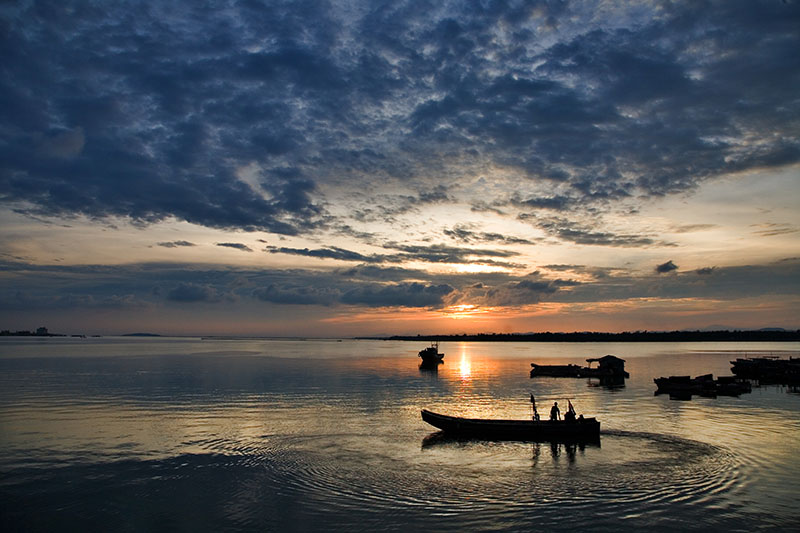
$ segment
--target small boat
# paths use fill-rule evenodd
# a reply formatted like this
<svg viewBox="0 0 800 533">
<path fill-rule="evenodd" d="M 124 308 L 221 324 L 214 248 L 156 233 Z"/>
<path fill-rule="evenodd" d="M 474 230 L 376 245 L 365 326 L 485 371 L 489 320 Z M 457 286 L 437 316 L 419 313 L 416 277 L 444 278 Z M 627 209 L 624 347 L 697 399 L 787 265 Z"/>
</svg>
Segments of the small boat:
<svg viewBox="0 0 800 533">
<path fill-rule="evenodd" d="M 456 417 L 437 413 L 424 409 L 420 412 L 424 421 L 451 435 L 486 438 L 491 439 L 506 440 L 549 441 L 561 442 L 584 441 L 599 441 L 600 422 L 593 418 L 580 418 L 572 422 L 567 421 L 531 420 L 476 419 Z"/>
<path fill-rule="evenodd" d="M 443 363 L 444 353 L 441 353 L 438 351 L 439 345 L 438 341 L 430 343 L 432 345 L 418 352 L 418 356 L 422 359 L 422 363 L 426 365 L 437 365 Z"/>
</svg>

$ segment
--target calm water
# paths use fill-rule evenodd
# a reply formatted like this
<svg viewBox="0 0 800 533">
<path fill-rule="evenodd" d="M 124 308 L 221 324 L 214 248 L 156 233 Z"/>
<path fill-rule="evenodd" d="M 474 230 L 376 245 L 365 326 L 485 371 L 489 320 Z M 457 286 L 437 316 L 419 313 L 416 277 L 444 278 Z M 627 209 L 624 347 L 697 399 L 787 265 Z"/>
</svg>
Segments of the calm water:
<svg viewBox="0 0 800 533">
<path fill-rule="evenodd" d="M 751 531 L 800 529 L 796 502 L 800 487 L 800 395 L 785 387 L 762 387 L 740 397 L 678 401 L 654 394 L 653 377 L 677 374 L 730 374 L 729 360 L 745 355 L 800 355 L 800 343 L 565 344 L 442 343 L 446 363 L 436 372 L 419 370 L 416 353 L 425 343 L 362 341 L 225 340 L 100 338 L 96 339 L 5 339 L 0 339 L 0 525 L 4 531 L 240 531 L 423 530 L 452 531 L 618 529 Z M 455 441 L 437 438 L 419 416 L 420 408 L 479 417 L 529 417 L 531 391 L 544 412 L 553 401 L 571 400 L 579 412 L 602 421 L 601 446 L 574 447 L 516 442 Z M 530 363 L 575 363 L 610 353 L 624 358 L 631 377 L 622 388 L 606 388 L 585 379 L 528 378 Z"/>
</svg>

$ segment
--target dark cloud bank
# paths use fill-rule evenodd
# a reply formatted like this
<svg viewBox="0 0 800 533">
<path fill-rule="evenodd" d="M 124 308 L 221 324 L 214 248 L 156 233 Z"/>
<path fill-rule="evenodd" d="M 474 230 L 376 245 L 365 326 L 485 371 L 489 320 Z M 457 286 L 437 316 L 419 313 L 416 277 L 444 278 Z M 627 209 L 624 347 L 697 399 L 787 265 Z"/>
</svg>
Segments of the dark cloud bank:
<svg viewBox="0 0 800 533">
<path fill-rule="evenodd" d="M 734 267 L 709 267 L 665 276 L 655 269 L 649 274 L 640 274 L 622 269 L 601 269 L 576 265 L 553 265 L 522 276 L 499 273 L 462 274 L 432 274 L 419 270 L 366 264 L 326 271 L 312 270 L 281 270 L 205 267 L 195 265 L 154 263 L 122 266 L 39 266 L 22 263 L 0 263 L 0 273 L 15 278 L 15 284 L 0 286 L 0 314 L 11 316 L 17 311 L 79 309 L 144 308 L 158 306 L 222 305 L 235 302 L 239 305 L 278 304 L 331 307 L 342 306 L 408 308 L 439 308 L 461 303 L 483 306 L 518 307 L 546 301 L 561 302 L 605 302 L 657 296 L 664 298 L 707 298 L 724 301 L 757 296 L 794 294 L 800 274 L 800 260 L 794 258 L 771 264 Z"/>
<path fill-rule="evenodd" d="M 0 201 L 32 216 L 125 217 L 141 225 L 173 218 L 209 227 L 261 231 L 290 235 L 308 232 L 333 224 L 319 185 L 345 179 L 352 185 L 386 179 L 407 182 L 425 192 L 417 202 L 446 202 L 458 178 L 490 163 L 515 170 L 519 178 L 558 186 L 560 193 L 538 197 L 476 198 L 476 206 L 511 206 L 557 239 L 606 245 L 649 245 L 638 236 L 615 236 L 573 227 L 553 214 L 638 196 L 659 196 L 683 191 L 722 173 L 800 163 L 800 53 L 800 2 L 740 0 L 635 3 L 636 9 L 619 6 L 601 23 L 591 17 L 600 4 L 508 1 L 431 3 L 412 1 L 330 3 L 318 1 L 266 2 L 141 3 L 111 0 L 107 2 L 24 1 L 0 8 L 2 75 L 0 79 Z M 472 234 L 462 228 L 449 235 L 456 240 L 500 240 L 499 236 Z M 240 179 L 246 166 L 253 165 L 250 179 Z"/>
</svg>

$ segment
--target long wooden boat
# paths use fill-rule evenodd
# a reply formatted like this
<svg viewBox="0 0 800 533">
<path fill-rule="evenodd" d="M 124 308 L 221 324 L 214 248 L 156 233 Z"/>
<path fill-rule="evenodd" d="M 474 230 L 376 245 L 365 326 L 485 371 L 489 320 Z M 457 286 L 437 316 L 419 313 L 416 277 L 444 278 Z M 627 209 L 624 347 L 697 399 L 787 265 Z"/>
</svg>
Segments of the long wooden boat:
<svg viewBox="0 0 800 533">
<path fill-rule="evenodd" d="M 526 420 L 480 419 L 458 417 L 435 413 L 424 408 L 421 412 L 423 420 L 448 434 L 469 437 L 476 437 L 503 440 L 557 441 L 561 442 L 580 441 L 599 441 L 600 422 L 593 418 L 587 418 L 579 419 L 573 422 L 542 420 L 537 421 Z"/>
</svg>

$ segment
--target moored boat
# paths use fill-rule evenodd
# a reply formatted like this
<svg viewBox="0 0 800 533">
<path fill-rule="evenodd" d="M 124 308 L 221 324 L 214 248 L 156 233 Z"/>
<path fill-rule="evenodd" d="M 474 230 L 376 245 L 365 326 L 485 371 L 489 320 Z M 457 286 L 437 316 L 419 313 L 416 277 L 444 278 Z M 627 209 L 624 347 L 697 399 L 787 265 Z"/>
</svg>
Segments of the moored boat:
<svg viewBox="0 0 800 533">
<path fill-rule="evenodd" d="M 730 361 L 732 366 L 731 372 L 740 378 L 758 380 L 760 384 L 769 383 L 800 384 L 800 358 L 789 357 L 788 359 L 781 359 L 775 356 L 763 356 L 765 357 L 738 358 L 734 361 Z"/>
<path fill-rule="evenodd" d="M 427 365 L 436 365 L 443 363 L 443 359 L 445 354 L 438 351 L 439 345 L 438 341 L 436 341 L 431 343 L 431 346 L 427 347 L 419 352 L 418 355 L 422 360 L 422 364 Z"/>
<path fill-rule="evenodd" d="M 536 363 L 531 363 L 530 378 L 542 376 L 550 377 L 597 378 L 627 378 L 631 375 L 624 369 L 625 360 L 612 355 L 606 355 L 599 358 L 591 358 L 585 359 L 590 366 L 584 367 L 575 364 L 559 365 L 544 365 Z M 594 362 L 598 363 L 598 367 L 591 367 Z"/>
<path fill-rule="evenodd" d="M 692 378 L 688 376 L 674 376 L 654 378 L 654 382 L 658 388 L 655 394 L 670 394 L 671 397 L 676 396 L 682 399 L 691 399 L 692 394 L 708 397 L 715 397 L 719 395 L 734 396 L 751 392 L 751 384 L 734 376 L 722 376 L 714 380 L 712 373 Z"/>
<path fill-rule="evenodd" d="M 448 434 L 461 436 L 505 440 L 551 441 L 561 442 L 582 441 L 599 441 L 600 422 L 593 418 L 580 418 L 574 421 L 487 419 L 464 418 L 441 414 L 424 409 L 420 412 L 423 420 Z"/>
</svg>

